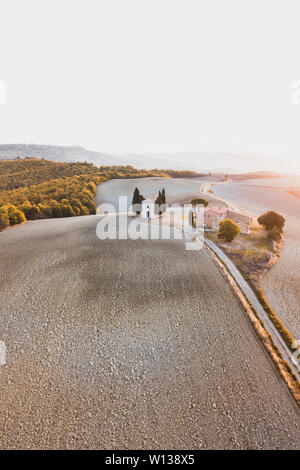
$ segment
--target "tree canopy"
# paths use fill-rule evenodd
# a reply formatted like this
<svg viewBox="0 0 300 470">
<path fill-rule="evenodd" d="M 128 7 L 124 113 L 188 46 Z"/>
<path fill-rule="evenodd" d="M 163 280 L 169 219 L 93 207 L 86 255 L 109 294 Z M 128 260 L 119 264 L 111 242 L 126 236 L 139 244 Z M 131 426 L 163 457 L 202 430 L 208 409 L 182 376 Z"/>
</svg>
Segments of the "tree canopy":
<svg viewBox="0 0 300 470">
<path fill-rule="evenodd" d="M 257 219 L 259 224 L 263 226 L 265 229 L 269 231 L 275 228 L 276 228 L 280 231 L 282 231 L 285 223 L 285 218 L 281 215 L 274 211 L 269 211 L 263 214 Z"/>
<path fill-rule="evenodd" d="M 240 228 L 238 224 L 230 219 L 227 218 L 220 222 L 219 225 L 218 238 L 224 239 L 225 241 L 230 242 L 240 233 Z"/>
<path fill-rule="evenodd" d="M 156 206 L 156 210 L 159 215 L 160 215 L 166 211 L 166 199 L 165 188 L 162 188 L 161 192 L 160 189 L 157 197 L 155 201 Z"/>
<path fill-rule="evenodd" d="M 136 212 L 137 215 L 139 215 L 141 211 L 141 202 L 146 199 L 144 197 L 142 194 L 141 195 L 138 188 L 136 187 L 134 191 L 133 197 L 132 200 L 132 204 L 134 212 Z"/>
<path fill-rule="evenodd" d="M 202 198 L 196 198 L 191 200 L 191 204 L 194 206 L 195 205 L 204 205 L 204 207 L 207 207 L 209 203 L 208 202 L 208 201 Z"/>
</svg>

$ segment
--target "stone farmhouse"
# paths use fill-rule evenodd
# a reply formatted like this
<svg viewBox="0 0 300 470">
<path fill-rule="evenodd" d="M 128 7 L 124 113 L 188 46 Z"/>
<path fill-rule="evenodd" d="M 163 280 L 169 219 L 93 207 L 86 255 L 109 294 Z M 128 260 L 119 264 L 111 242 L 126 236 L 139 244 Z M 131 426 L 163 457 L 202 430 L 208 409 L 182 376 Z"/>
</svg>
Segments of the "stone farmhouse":
<svg viewBox="0 0 300 470">
<path fill-rule="evenodd" d="M 251 217 L 241 212 L 236 211 L 229 209 L 225 207 L 220 207 L 216 206 L 214 207 L 206 208 L 204 211 L 204 221 L 205 227 L 213 229 L 218 230 L 220 222 L 226 218 L 230 219 L 237 223 L 240 227 L 241 233 L 249 233 L 249 230 L 251 222 Z"/>
</svg>

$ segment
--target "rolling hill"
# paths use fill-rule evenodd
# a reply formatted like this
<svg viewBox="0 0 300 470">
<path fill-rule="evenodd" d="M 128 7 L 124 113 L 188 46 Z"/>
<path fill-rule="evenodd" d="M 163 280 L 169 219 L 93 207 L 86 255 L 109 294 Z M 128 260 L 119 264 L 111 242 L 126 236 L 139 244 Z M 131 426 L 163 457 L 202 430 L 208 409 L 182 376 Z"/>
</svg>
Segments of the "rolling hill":
<svg viewBox="0 0 300 470">
<path fill-rule="evenodd" d="M 14 159 L 18 157 L 23 158 L 43 158 L 50 160 L 61 162 L 87 162 L 92 163 L 97 166 L 106 165 L 131 165 L 139 169 L 147 168 L 148 169 L 156 168 L 160 169 L 171 168 L 178 170 L 194 170 L 202 172 L 241 173 L 253 171 L 263 171 L 296 172 L 297 166 L 295 162 L 290 162 L 283 158 L 281 159 L 260 155 L 248 154 L 221 153 L 208 151 L 194 152 L 189 151 L 168 153 L 149 153 L 139 154 L 135 153 L 119 154 L 109 154 L 88 150 L 79 146 L 61 146 L 26 144 L 2 144 L 0 147 L 0 160 Z M 300 165 L 297 170 L 300 172 Z"/>
</svg>

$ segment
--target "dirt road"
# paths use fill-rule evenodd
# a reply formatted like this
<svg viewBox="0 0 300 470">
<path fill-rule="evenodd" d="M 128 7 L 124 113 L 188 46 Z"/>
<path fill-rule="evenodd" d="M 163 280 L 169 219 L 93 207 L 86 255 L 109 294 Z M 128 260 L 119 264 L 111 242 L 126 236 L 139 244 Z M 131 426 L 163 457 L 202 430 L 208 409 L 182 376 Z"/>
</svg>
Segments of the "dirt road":
<svg viewBox="0 0 300 470">
<path fill-rule="evenodd" d="M 1 293 L 0 316 L 0 338 L 7 345 L 7 365 L 0 367 L 0 448 L 173 448 L 186 449 L 211 448 L 299 448 L 299 410 L 261 344 L 239 303 L 209 255 L 203 250 L 197 253 L 186 251 L 181 241 L 113 240 L 100 241 L 95 236 L 97 216 L 35 221 L 0 232 L 0 277 Z"/>
</svg>

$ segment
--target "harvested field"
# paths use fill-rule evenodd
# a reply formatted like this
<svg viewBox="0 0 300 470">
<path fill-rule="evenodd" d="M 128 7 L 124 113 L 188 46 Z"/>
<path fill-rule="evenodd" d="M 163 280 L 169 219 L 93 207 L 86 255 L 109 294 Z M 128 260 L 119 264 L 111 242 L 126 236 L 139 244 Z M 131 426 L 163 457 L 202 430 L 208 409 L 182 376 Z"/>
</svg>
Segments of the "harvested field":
<svg viewBox="0 0 300 470">
<path fill-rule="evenodd" d="M 298 448 L 300 444 L 299 431 L 299 410 L 253 329 L 246 315 L 231 289 L 206 251 L 188 252 L 181 241 L 113 240 L 99 241 L 95 235 L 98 215 L 65 219 L 40 220 L 5 230 L 0 235 L 0 282 L 1 286 L 0 337 L 7 345 L 7 365 L 0 368 L 0 448 L 95 448 L 104 449 L 145 448 L 213 449 L 224 448 L 246 449 L 253 448 Z"/>
</svg>

